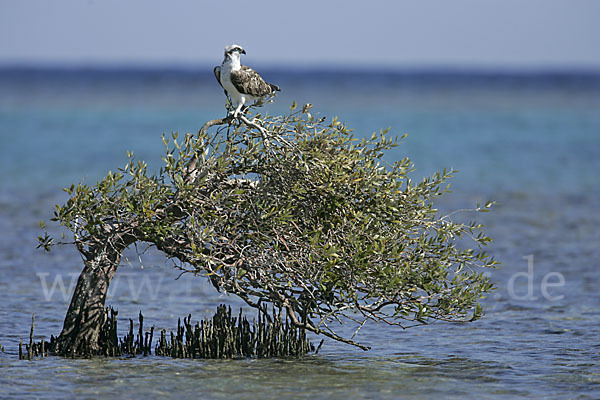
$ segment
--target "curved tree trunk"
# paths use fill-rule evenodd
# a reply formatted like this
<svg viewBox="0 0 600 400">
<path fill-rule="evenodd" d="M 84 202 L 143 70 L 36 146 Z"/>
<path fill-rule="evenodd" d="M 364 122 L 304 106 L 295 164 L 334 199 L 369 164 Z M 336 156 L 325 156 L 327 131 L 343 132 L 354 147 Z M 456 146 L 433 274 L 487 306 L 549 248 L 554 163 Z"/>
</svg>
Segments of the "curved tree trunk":
<svg viewBox="0 0 600 400">
<path fill-rule="evenodd" d="M 99 354 L 100 349 L 99 342 L 99 333 L 105 321 L 105 301 L 109 285 L 119 265 L 122 253 L 128 245 L 134 242 L 133 238 L 121 238 L 116 241 L 108 239 L 103 243 L 93 247 L 85 253 L 84 268 L 79 277 L 64 322 L 62 331 L 57 339 L 55 353 L 65 355 Z"/>
<path fill-rule="evenodd" d="M 105 302 L 110 282 L 115 274 L 120 262 L 122 252 L 130 245 L 143 237 L 137 230 L 136 220 L 107 223 L 102 229 L 102 233 L 94 238 L 94 244 L 86 244 L 87 248 L 76 239 L 76 244 L 84 259 L 84 268 L 79 277 L 64 322 L 63 328 L 55 343 L 54 352 L 61 355 L 79 355 L 100 354 L 101 347 L 99 342 L 100 332 L 106 321 Z M 187 181 L 193 180 L 197 171 L 198 158 L 196 154 L 186 167 Z M 212 120 L 205 123 L 201 129 L 201 133 L 216 125 L 220 125 L 230 122 L 233 117 L 229 116 L 224 118 Z M 163 210 L 163 216 L 169 214 L 177 215 L 177 207 L 172 205 Z M 169 254 L 169 243 L 153 243 L 160 249 Z M 243 123 L 255 125 L 247 120 L 243 120 Z"/>
</svg>

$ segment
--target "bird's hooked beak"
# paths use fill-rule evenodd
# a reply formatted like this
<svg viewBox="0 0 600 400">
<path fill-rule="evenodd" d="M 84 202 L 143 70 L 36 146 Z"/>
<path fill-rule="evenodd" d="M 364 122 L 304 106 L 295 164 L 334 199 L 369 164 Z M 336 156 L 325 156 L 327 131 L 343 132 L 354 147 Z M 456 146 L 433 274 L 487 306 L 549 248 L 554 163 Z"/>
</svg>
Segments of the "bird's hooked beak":
<svg viewBox="0 0 600 400">
<path fill-rule="evenodd" d="M 241 53 L 239 54 L 246 54 L 245 50 L 243 49 L 242 48 L 239 52 Z"/>
</svg>

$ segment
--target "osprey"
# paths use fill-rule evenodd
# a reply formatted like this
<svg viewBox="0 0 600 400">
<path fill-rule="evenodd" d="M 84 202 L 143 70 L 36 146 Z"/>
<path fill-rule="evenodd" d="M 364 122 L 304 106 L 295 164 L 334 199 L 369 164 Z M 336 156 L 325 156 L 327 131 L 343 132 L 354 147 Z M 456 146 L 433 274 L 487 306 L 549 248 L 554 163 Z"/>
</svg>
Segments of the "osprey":
<svg viewBox="0 0 600 400">
<path fill-rule="evenodd" d="M 214 68 L 214 73 L 217 80 L 231 98 L 232 105 L 235 109 L 233 114 L 236 118 L 244 105 L 250 101 L 258 101 L 269 95 L 274 95 L 276 91 L 280 91 L 280 88 L 276 85 L 265 82 L 257 72 L 246 66 L 240 64 L 240 54 L 246 54 L 244 49 L 238 45 L 234 44 L 225 48 L 224 60 L 221 65 Z"/>
</svg>

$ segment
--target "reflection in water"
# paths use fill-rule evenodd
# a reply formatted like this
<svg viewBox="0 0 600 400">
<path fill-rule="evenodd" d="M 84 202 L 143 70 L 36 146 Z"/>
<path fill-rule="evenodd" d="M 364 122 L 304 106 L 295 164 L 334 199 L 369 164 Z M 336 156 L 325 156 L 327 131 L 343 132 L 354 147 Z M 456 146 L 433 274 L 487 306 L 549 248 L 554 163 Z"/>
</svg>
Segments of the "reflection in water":
<svg viewBox="0 0 600 400">
<path fill-rule="evenodd" d="M 202 397 L 219 398 L 241 397 L 246 398 L 335 398 L 348 395 L 373 397 L 427 396 L 437 393 L 449 393 L 476 396 L 488 393 L 520 395 L 527 394 L 516 389 L 502 388 L 502 381 L 511 370 L 495 362 L 479 362 L 459 357 L 437 360 L 411 354 L 388 357 L 353 357 L 345 358 L 333 355 L 308 356 L 300 360 L 174 360 L 152 357 L 146 359 L 42 360 L 35 360 L 38 373 L 51 376 L 52 380 L 35 383 L 21 380 L 21 390 L 42 393 L 53 393 L 53 398 L 73 393 L 79 396 L 117 397 L 146 396 L 166 396 L 175 392 L 186 397 L 196 396 L 201 393 Z M 11 362 L 11 372 L 27 374 L 27 363 Z M 147 379 L 152 376 L 152 385 Z"/>
</svg>

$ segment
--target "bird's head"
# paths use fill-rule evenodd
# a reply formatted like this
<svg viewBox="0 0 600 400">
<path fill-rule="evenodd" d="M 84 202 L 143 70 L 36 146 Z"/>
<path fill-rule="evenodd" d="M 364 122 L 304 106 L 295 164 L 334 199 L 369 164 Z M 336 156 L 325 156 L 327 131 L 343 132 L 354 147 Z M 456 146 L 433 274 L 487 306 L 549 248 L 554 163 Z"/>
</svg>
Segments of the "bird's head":
<svg viewBox="0 0 600 400">
<path fill-rule="evenodd" d="M 246 54 L 245 50 L 239 45 L 235 44 L 228 46 L 225 47 L 225 49 L 224 53 L 225 59 L 230 58 L 236 57 L 239 58 L 240 54 Z"/>
</svg>

